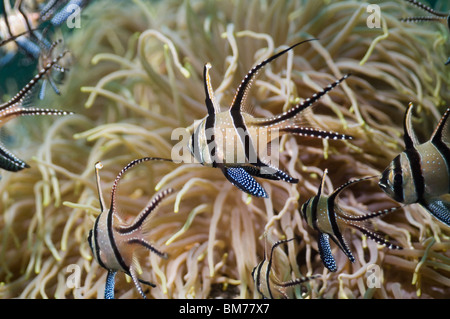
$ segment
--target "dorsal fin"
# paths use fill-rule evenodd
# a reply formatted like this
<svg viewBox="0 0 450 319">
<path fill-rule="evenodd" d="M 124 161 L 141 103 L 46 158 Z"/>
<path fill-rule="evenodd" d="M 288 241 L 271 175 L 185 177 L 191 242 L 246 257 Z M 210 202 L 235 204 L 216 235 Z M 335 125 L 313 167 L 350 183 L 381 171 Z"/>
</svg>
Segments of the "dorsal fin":
<svg viewBox="0 0 450 319">
<path fill-rule="evenodd" d="M 172 162 L 172 160 L 163 158 L 151 157 L 145 157 L 143 158 L 137 159 L 132 161 L 125 166 L 119 173 L 116 178 L 113 184 L 111 194 L 111 202 L 110 209 L 113 213 L 117 211 L 116 210 L 115 199 L 118 186 L 118 184 L 124 173 L 134 166 L 144 162 L 152 160 L 167 161 Z"/>
<path fill-rule="evenodd" d="M 268 257 L 266 274 L 266 278 L 267 287 L 269 294 L 270 298 L 273 299 L 273 296 L 270 287 L 270 274 L 273 260 L 274 250 L 281 244 L 286 243 L 294 239 L 295 238 L 291 238 L 291 239 L 282 240 L 275 242 L 271 248 L 270 253 L 270 254 Z"/>
<path fill-rule="evenodd" d="M 441 141 L 445 143 L 450 144 L 450 124 L 448 124 L 448 119 L 450 116 L 450 108 L 449 106 L 441 118 L 439 123 L 438 124 L 431 137 L 431 141 L 434 143 L 437 143 Z"/>
<path fill-rule="evenodd" d="M 253 79 L 259 70 L 267 64 L 299 45 L 311 41 L 318 39 L 309 39 L 301 42 L 297 43 L 286 49 L 278 53 L 263 61 L 251 69 L 244 78 L 238 88 L 236 92 L 230 107 L 230 112 L 240 112 L 242 106 L 245 102 L 246 97 L 247 93 L 250 88 Z"/>
<path fill-rule="evenodd" d="M 365 177 L 357 179 L 351 180 L 343 184 L 334 190 L 330 196 L 329 195 L 329 200 L 333 200 L 334 201 L 339 194 L 341 192 L 346 188 L 355 183 L 359 182 L 373 178 L 380 177 L 378 176 L 367 176 L 369 177 Z"/>
<path fill-rule="evenodd" d="M 413 104 L 414 103 L 410 102 L 406 111 L 403 124 L 404 126 L 404 137 L 405 149 L 410 149 L 417 145 L 418 144 L 418 140 L 416 134 L 414 133 L 412 121 L 412 114 Z"/>
<path fill-rule="evenodd" d="M 318 197 L 322 196 L 322 192 L 324 187 L 326 175 L 328 174 L 328 169 L 326 168 L 323 173 L 323 174 L 320 185 L 319 185 L 316 197 Z"/>
<path fill-rule="evenodd" d="M 210 63 L 206 63 L 204 67 L 204 73 L 203 71 L 204 81 L 205 94 L 206 96 L 205 101 L 208 113 L 208 115 L 220 113 L 220 107 L 215 103 L 214 94 L 211 83 L 211 81 L 209 73 L 209 69 L 211 68 L 211 64 Z"/>
<path fill-rule="evenodd" d="M 95 165 L 96 183 L 99 198 L 100 208 L 101 212 L 103 212 L 106 206 L 105 207 L 105 202 L 102 191 L 101 186 L 101 181 L 100 177 L 99 170 L 103 168 L 103 164 L 101 162 L 97 162 Z"/>
</svg>

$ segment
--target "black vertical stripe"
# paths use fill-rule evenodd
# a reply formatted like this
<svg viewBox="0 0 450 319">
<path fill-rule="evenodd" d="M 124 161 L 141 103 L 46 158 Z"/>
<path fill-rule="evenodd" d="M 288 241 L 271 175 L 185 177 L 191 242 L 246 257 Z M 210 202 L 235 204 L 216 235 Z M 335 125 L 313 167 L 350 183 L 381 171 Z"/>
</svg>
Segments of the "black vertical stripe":
<svg viewBox="0 0 450 319">
<path fill-rule="evenodd" d="M 422 199 L 425 191 L 425 182 L 421 166 L 421 157 L 419 153 L 416 148 L 411 148 L 404 152 L 408 160 L 410 167 L 411 176 L 413 180 L 416 193 L 418 201 Z"/>
<path fill-rule="evenodd" d="M 398 202 L 402 202 L 404 201 L 403 180 L 403 174 L 401 164 L 401 155 L 398 155 L 393 161 L 393 190 L 395 197 L 394 199 L 398 201 Z"/>
<path fill-rule="evenodd" d="M 108 212 L 107 221 L 107 227 L 108 237 L 116 259 L 124 271 L 129 272 L 129 268 L 126 264 L 122 257 L 120 252 L 119 251 L 114 238 L 113 219 L 113 213 L 111 210 Z"/>
<path fill-rule="evenodd" d="M 217 167 L 216 154 L 216 148 L 217 146 L 215 142 L 214 130 L 215 126 L 215 113 L 211 113 L 206 117 L 205 121 L 205 132 L 204 132 L 208 149 L 209 150 L 209 154 L 211 158 L 212 164 L 213 167 Z M 209 132 L 210 136 L 206 134 Z"/>
<path fill-rule="evenodd" d="M 243 144 L 246 159 L 250 162 L 250 159 L 254 159 L 257 161 L 254 163 L 250 163 L 259 166 L 265 166 L 259 159 L 254 148 L 249 134 L 242 115 L 240 112 L 230 110 L 230 114 L 233 121 L 234 128 L 238 134 L 242 144 Z"/>
<path fill-rule="evenodd" d="M 100 217 L 100 215 L 96 220 L 94 224 L 94 232 L 92 236 L 94 241 L 95 249 L 94 253 L 97 260 L 100 266 L 106 269 L 108 269 L 103 262 L 100 257 L 100 249 L 98 241 L 98 224 Z M 91 249 L 93 248 L 92 246 Z"/>
<path fill-rule="evenodd" d="M 199 133 L 199 129 L 201 125 L 200 123 L 199 125 L 191 136 L 191 139 L 192 153 L 195 159 L 197 159 L 202 165 L 203 163 L 203 161 L 201 157 L 199 141 L 200 136 Z"/>
<path fill-rule="evenodd" d="M 349 259 L 352 262 L 356 261 L 355 260 L 354 256 L 353 256 L 340 231 L 339 227 L 337 223 L 335 211 L 335 201 L 333 200 L 328 199 L 327 201 L 328 215 L 330 221 L 331 227 L 332 225 L 333 236 L 329 236 L 340 248 L 346 255 Z"/>
<path fill-rule="evenodd" d="M 317 214 L 318 204 L 320 197 L 321 196 L 315 196 L 312 201 L 311 204 L 311 220 L 313 224 L 313 226 L 312 224 L 313 229 L 318 230 L 320 231 L 317 224 Z"/>
<path fill-rule="evenodd" d="M 257 291 L 263 296 L 264 296 L 260 288 L 261 284 L 261 280 L 260 276 L 261 274 L 261 270 L 263 263 L 265 259 L 259 264 L 255 270 L 256 272 L 256 276 L 254 280 L 255 280 L 256 284 Z"/>
<path fill-rule="evenodd" d="M 343 238 L 338 226 L 335 213 L 335 204 L 334 200 L 327 199 L 327 211 L 331 226 L 332 226 L 333 233 L 334 235 L 337 239 L 342 247 L 346 247 L 346 245 L 344 241 L 343 243 Z"/>
</svg>

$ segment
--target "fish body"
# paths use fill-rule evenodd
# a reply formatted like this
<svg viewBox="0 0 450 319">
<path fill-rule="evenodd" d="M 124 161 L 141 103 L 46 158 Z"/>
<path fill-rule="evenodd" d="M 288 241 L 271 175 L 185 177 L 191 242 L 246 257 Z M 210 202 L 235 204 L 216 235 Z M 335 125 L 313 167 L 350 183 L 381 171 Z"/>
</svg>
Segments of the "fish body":
<svg viewBox="0 0 450 319">
<path fill-rule="evenodd" d="M 194 130 L 189 142 L 189 150 L 197 161 L 203 165 L 220 168 L 227 179 L 234 185 L 243 191 L 257 197 L 268 197 L 263 187 L 253 177 L 259 177 L 274 180 L 281 180 L 291 183 L 297 183 L 298 179 L 294 178 L 265 160 L 270 152 L 271 142 L 285 134 L 293 134 L 304 136 L 331 139 L 351 139 L 350 136 L 333 132 L 329 132 L 312 128 L 299 126 L 293 121 L 294 117 L 310 106 L 350 76 L 348 74 L 328 86 L 282 114 L 269 118 L 258 118 L 249 113 L 244 106 L 247 94 L 254 77 L 262 67 L 288 51 L 301 44 L 316 39 L 311 39 L 296 44 L 274 55 L 252 68 L 243 79 L 236 92 L 230 108 L 226 111 L 222 111 L 219 105 L 215 102 L 209 74 L 211 66 L 208 62 L 204 68 L 204 84 L 206 97 L 205 102 L 208 113 L 205 117 L 194 124 Z"/>
<path fill-rule="evenodd" d="M 114 278 L 116 273 L 120 271 L 130 275 L 136 288 L 143 298 L 147 298 L 140 284 L 141 283 L 154 287 L 154 284 L 140 278 L 140 266 L 137 253 L 143 249 L 149 250 L 163 258 L 167 258 L 167 254 L 160 251 L 149 242 L 146 237 L 146 228 L 150 215 L 156 208 L 164 198 L 174 191 L 170 188 L 159 192 L 141 212 L 131 224 L 127 223 L 119 217 L 115 202 L 116 191 L 120 180 L 123 174 L 129 169 L 143 162 L 156 159 L 149 157 L 133 160 L 119 173 L 113 185 L 111 197 L 111 204 L 109 209 L 106 208 L 101 189 L 99 171 L 103 167 L 99 161 L 95 166 L 97 186 L 99 197 L 101 212 L 89 233 L 88 242 L 94 257 L 101 267 L 105 268 L 108 272 L 104 295 L 106 299 L 114 299 Z"/>
<path fill-rule="evenodd" d="M 283 298 L 289 298 L 286 289 L 289 287 L 299 285 L 313 279 L 320 277 L 320 275 L 313 275 L 308 277 L 300 278 L 288 281 L 282 281 L 272 270 L 273 266 L 275 249 L 280 245 L 293 240 L 293 238 L 285 240 L 281 240 L 273 244 L 269 250 L 267 245 L 265 245 L 264 256 L 262 261 L 253 269 L 252 274 L 256 289 L 261 296 L 266 299 Z"/>
<path fill-rule="evenodd" d="M 379 180 L 379 185 L 382 190 L 396 201 L 405 204 L 411 204 L 418 203 L 440 221 L 450 227 L 450 201 L 446 197 L 450 192 L 450 126 L 447 121 L 450 115 L 450 107 L 446 110 L 434 131 L 430 139 L 424 143 L 420 143 L 413 129 L 412 120 L 413 103 L 410 103 L 406 111 L 404 119 L 404 134 L 405 150 L 392 160 L 388 167 L 384 170 Z"/>
<path fill-rule="evenodd" d="M 353 228 L 361 232 L 369 238 L 391 249 L 401 249 L 401 247 L 393 244 L 380 235 L 368 229 L 363 223 L 367 220 L 390 213 L 400 208 L 400 206 L 374 212 L 367 213 L 363 215 L 354 215 L 348 214 L 337 204 L 337 195 L 352 184 L 375 177 L 373 176 L 352 180 L 342 185 L 336 189 L 328 196 L 323 194 L 324 183 L 328 170 L 326 169 L 324 173 L 316 196 L 310 198 L 301 206 L 301 213 L 305 221 L 310 227 L 318 232 L 318 243 L 319 253 L 323 263 L 326 268 L 333 272 L 337 271 L 337 265 L 331 250 L 330 239 L 342 250 L 351 262 L 355 262 L 355 258 L 352 253 L 350 248 L 345 239 L 343 233 L 346 228 Z"/>
</svg>

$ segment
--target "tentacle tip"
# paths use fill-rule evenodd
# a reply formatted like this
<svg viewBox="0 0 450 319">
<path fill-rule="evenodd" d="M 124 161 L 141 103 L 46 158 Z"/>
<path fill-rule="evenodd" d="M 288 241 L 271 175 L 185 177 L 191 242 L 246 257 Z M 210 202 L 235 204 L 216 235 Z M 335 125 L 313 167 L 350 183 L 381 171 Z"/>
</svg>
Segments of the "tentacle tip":
<svg viewBox="0 0 450 319">
<path fill-rule="evenodd" d="M 103 165 L 101 161 L 99 161 L 95 163 L 95 168 L 100 169 L 104 168 L 103 167 Z"/>
</svg>

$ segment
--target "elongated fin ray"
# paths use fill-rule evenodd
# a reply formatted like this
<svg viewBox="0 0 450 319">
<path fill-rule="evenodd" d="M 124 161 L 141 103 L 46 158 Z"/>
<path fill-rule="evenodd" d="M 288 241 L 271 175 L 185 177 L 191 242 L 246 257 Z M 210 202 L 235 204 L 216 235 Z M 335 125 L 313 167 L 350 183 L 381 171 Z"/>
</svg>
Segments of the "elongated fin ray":
<svg viewBox="0 0 450 319">
<path fill-rule="evenodd" d="M 321 277 L 321 275 L 317 274 L 319 275 L 314 275 L 302 278 L 298 278 L 285 282 L 281 283 L 280 286 L 285 287 L 289 287 L 297 285 L 302 284 L 311 280 L 316 279 Z"/>
<path fill-rule="evenodd" d="M 155 196 L 151 201 L 141 212 L 138 216 L 133 224 L 129 226 L 125 226 L 117 228 L 118 233 L 128 233 L 136 230 L 141 227 L 143 227 L 147 220 L 149 216 L 163 200 L 166 197 L 174 192 L 174 189 L 169 188 L 162 191 L 155 195 Z"/>
<path fill-rule="evenodd" d="M 353 137 L 348 135 L 317 129 L 307 127 L 293 126 L 287 126 L 280 129 L 280 132 L 298 135 L 300 136 L 320 138 L 325 139 L 329 139 L 338 140 L 349 139 L 347 140 L 353 139 Z"/>
<path fill-rule="evenodd" d="M 29 165 L 23 161 L 21 160 L 9 151 L 2 145 L 0 143 L 0 168 L 4 169 L 8 171 L 16 172 L 29 167 Z"/>
<path fill-rule="evenodd" d="M 446 18 L 446 17 L 427 16 L 421 16 L 419 17 L 413 17 L 401 18 L 400 21 L 409 23 L 412 22 L 414 23 L 419 22 L 427 22 L 440 21 Z"/>
<path fill-rule="evenodd" d="M 318 39 L 310 39 L 297 43 L 286 49 L 281 51 L 260 63 L 251 69 L 244 78 L 238 88 L 236 92 L 230 107 L 230 112 L 240 112 L 243 104 L 245 103 L 246 96 L 249 89 L 252 81 L 257 72 L 267 64 L 289 51 L 297 46 L 307 42 L 316 40 Z"/>
<path fill-rule="evenodd" d="M 0 110 L 1 110 L 10 106 L 20 101 L 27 94 L 28 94 L 31 90 L 36 84 L 54 65 L 58 63 L 58 61 L 69 51 L 63 51 L 59 56 L 54 59 L 49 63 L 41 70 L 39 72 L 31 81 L 26 84 L 24 88 L 19 91 L 12 99 L 5 103 L 0 105 Z"/>
<path fill-rule="evenodd" d="M 386 215 L 393 212 L 403 208 L 403 206 L 398 206 L 394 207 L 382 210 L 372 212 L 364 214 L 365 215 L 351 215 L 345 214 L 345 219 L 353 221 L 363 221 L 381 216 Z"/>
<path fill-rule="evenodd" d="M 44 115 L 51 115 L 58 116 L 71 115 L 75 113 L 53 109 L 44 109 L 28 107 L 27 108 L 23 107 L 16 108 L 12 107 L 12 108 L 7 109 L 0 112 L 1 115 L 5 117 L 29 116 Z"/>
<path fill-rule="evenodd" d="M 247 193 L 256 197 L 260 197 L 267 198 L 268 196 L 266 192 L 262 186 L 244 169 L 240 167 L 227 167 L 222 166 L 222 170 L 225 176 L 230 182 L 241 190 Z"/>
<path fill-rule="evenodd" d="M 110 207 L 111 211 L 115 212 L 116 210 L 115 199 L 118 186 L 118 184 L 124 173 L 134 166 L 144 162 L 152 160 L 163 161 L 173 162 L 172 160 L 163 158 L 155 157 L 146 157 L 134 160 L 129 163 L 120 171 L 115 180 L 112 187 L 111 198 L 111 205 Z"/>
<path fill-rule="evenodd" d="M 441 142 L 448 143 L 450 148 L 450 124 L 448 123 L 448 119 L 450 116 L 450 108 L 447 108 L 447 109 L 441 119 L 433 133 L 431 137 L 431 141 L 435 144 Z M 450 161 L 449 157 L 447 160 Z"/>
<path fill-rule="evenodd" d="M 323 90 L 315 93 L 310 97 L 283 113 L 274 117 L 262 120 L 255 121 L 253 124 L 259 126 L 265 126 L 274 125 L 292 118 L 307 108 L 311 106 L 316 102 L 322 97 L 327 94 L 350 76 L 352 75 L 350 73 L 343 76 L 343 77 L 324 88 Z"/>
<path fill-rule="evenodd" d="M 160 257 L 164 259 L 167 259 L 168 257 L 167 253 L 163 252 L 160 251 L 147 241 L 141 238 L 134 238 L 127 240 L 128 245 L 129 244 L 138 244 L 144 247 L 152 252 L 156 254 Z"/>
<path fill-rule="evenodd" d="M 129 275 L 130 275 L 135 286 L 138 291 L 143 298 L 146 299 L 146 296 L 139 282 L 140 282 L 136 271 L 134 266 L 130 266 L 129 269 Z"/>
<path fill-rule="evenodd" d="M 405 1 L 410 3 L 415 6 L 435 16 L 443 17 L 447 17 L 448 15 L 447 13 L 439 12 L 438 12 L 434 10 L 430 7 L 423 4 L 416 0 L 405 0 Z"/>
<path fill-rule="evenodd" d="M 351 226 L 357 229 L 362 233 L 379 244 L 387 247 L 390 249 L 398 249 L 399 251 L 403 247 L 393 244 L 384 238 L 379 235 L 380 234 L 375 233 L 360 225 L 351 224 L 353 225 Z"/>
</svg>

